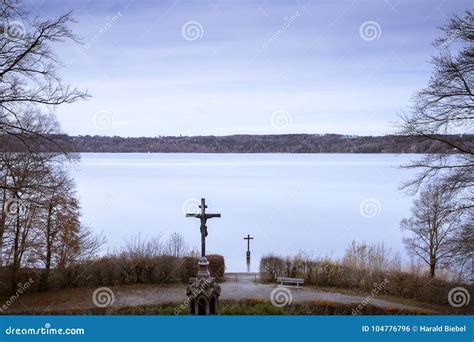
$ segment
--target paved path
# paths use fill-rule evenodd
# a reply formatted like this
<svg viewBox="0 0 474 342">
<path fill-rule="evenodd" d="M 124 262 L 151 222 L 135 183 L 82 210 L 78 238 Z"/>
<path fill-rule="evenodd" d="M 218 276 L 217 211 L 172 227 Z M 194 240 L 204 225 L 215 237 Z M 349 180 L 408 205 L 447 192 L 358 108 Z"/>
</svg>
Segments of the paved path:
<svg viewBox="0 0 474 342">
<path fill-rule="evenodd" d="M 231 299 L 235 300 L 253 298 L 258 298 L 266 300 L 270 299 L 271 292 L 277 287 L 275 284 L 264 284 L 256 283 L 256 274 L 251 274 L 238 273 L 234 274 L 228 274 L 226 282 L 221 284 L 222 292 L 221 299 Z M 363 302 L 368 296 L 348 295 L 337 293 L 337 289 L 332 292 L 318 290 L 314 288 L 310 288 L 303 286 L 298 288 L 292 287 L 287 287 L 291 294 L 292 302 L 298 303 L 298 302 L 321 301 L 335 302 L 345 304 L 358 304 Z M 405 309 L 418 309 L 414 307 L 384 300 L 372 298 L 370 304 L 381 307 L 395 307 Z"/>
</svg>

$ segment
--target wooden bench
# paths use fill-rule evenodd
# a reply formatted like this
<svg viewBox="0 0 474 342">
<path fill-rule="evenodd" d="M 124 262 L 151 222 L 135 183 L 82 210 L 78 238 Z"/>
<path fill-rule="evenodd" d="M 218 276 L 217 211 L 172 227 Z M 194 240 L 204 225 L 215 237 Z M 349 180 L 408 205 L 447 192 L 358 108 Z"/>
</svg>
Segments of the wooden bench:
<svg viewBox="0 0 474 342">
<path fill-rule="evenodd" d="M 301 285 L 304 283 L 304 279 L 302 278 L 291 278 L 281 277 L 277 277 L 277 282 L 280 283 L 279 286 L 284 286 L 288 284 L 292 284 L 292 286 L 296 285 L 296 287 L 299 287 L 300 283 Z"/>
</svg>

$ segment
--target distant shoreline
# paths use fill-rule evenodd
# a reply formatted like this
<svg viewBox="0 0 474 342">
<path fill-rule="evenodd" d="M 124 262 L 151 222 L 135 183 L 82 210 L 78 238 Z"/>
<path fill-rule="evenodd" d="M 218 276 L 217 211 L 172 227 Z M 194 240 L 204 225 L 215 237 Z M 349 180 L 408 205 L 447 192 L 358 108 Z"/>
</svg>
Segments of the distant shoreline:
<svg viewBox="0 0 474 342">
<path fill-rule="evenodd" d="M 354 153 L 358 154 L 403 153 L 427 154 L 434 153 L 446 153 L 451 151 L 443 143 L 419 137 L 390 135 L 382 136 L 361 136 L 330 134 L 287 134 L 285 135 L 240 135 L 218 136 L 191 136 L 141 137 L 133 138 L 101 136 L 63 136 L 64 140 L 68 142 L 74 151 L 80 153 L 253 153 L 282 153 L 289 154 L 324 153 Z M 464 135 L 462 136 L 451 136 L 465 143 L 474 144 L 474 135 Z"/>
<path fill-rule="evenodd" d="M 255 155 L 260 154 L 271 155 L 269 154 L 278 155 L 332 155 L 336 154 L 343 155 L 388 155 L 392 154 L 397 155 L 407 155 L 411 154 L 416 155 L 422 155 L 430 153 L 416 152 L 132 152 L 128 151 L 124 152 L 119 151 L 109 152 L 105 152 L 101 151 L 99 152 L 91 151 L 83 152 L 79 151 L 75 151 L 74 153 L 85 154 L 193 154 L 210 155 L 214 154 L 229 155 L 233 154 L 244 155 Z"/>
<path fill-rule="evenodd" d="M 240 135 L 218 136 L 169 136 L 147 137 L 89 136 L 52 135 L 39 140 L 34 149 L 40 152 L 51 152 L 66 151 L 80 153 L 245 153 L 249 154 L 260 153 L 310 154 L 324 153 L 373 154 L 405 154 L 409 153 L 418 154 L 455 153 L 457 150 L 450 149 L 449 145 L 435 139 L 417 136 L 388 135 L 384 136 L 364 136 L 329 134 L 284 134 L 280 135 Z M 21 139 L 5 136 L 0 136 L 0 151 L 23 152 L 25 149 Z M 474 134 L 462 135 L 438 136 L 441 140 L 448 138 L 461 144 L 474 145 Z"/>
</svg>

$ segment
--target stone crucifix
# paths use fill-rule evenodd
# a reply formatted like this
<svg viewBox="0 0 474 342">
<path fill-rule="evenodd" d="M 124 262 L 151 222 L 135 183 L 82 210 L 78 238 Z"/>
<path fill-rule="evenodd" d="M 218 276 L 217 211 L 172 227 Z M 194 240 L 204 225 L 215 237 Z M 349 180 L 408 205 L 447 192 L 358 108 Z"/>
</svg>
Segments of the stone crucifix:
<svg viewBox="0 0 474 342">
<path fill-rule="evenodd" d="M 189 278 L 190 285 L 187 287 L 186 294 L 189 300 L 189 313 L 192 315 L 214 315 L 218 314 L 219 300 L 221 289 L 219 285 L 215 283 L 215 278 L 210 276 L 209 267 L 209 263 L 206 256 L 206 249 L 205 238 L 208 236 L 206 223 L 208 219 L 216 217 L 221 217 L 221 214 L 210 214 L 206 213 L 206 208 L 205 199 L 201 197 L 200 213 L 186 213 L 186 217 L 200 218 L 201 246 L 201 257 L 198 262 L 199 269 L 195 278 Z"/>
<path fill-rule="evenodd" d="M 206 210 L 207 206 L 205 203 L 205 198 L 201 198 L 201 205 L 199 205 L 200 210 L 202 211 L 198 214 L 192 213 L 188 213 L 187 212 L 186 217 L 190 217 L 199 218 L 201 223 L 200 225 L 201 239 L 201 256 L 204 257 L 206 256 L 205 239 L 206 238 L 208 234 L 207 230 L 207 226 L 206 224 L 208 219 L 217 217 L 221 217 L 221 214 L 212 214 L 206 213 Z"/>
</svg>

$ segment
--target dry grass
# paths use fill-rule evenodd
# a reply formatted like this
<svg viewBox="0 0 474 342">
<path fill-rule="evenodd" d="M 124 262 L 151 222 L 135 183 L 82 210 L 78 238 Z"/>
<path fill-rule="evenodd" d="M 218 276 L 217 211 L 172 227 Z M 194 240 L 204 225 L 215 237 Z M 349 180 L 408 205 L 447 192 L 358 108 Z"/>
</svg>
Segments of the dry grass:
<svg viewBox="0 0 474 342">
<path fill-rule="evenodd" d="M 258 299 L 251 299 L 243 301 L 221 301 L 220 306 L 220 315 L 226 316 L 227 315 L 352 315 L 353 306 L 324 301 L 316 301 L 308 303 L 296 304 L 280 308 L 274 306 L 269 302 Z M 80 306 L 76 307 L 45 309 L 35 314 L 44 315 L 174 315 L 178 303 L 165 303 L 160 305 L 152 305 L 130 306 L 100 308 L 94 307 L 85 308 Z M 428 310 L 410 310 L 395 308 L 382 308 L 370 305 L 367 305 L 361 312 L 362 315 L 429 315 L 434 313 Z M 23 312 L 17 312 L 14 314 L 29 314 L 28 310 Z M 186 311 L 182 311 L 179 315 L 187 315 Z"/>
</svg>

